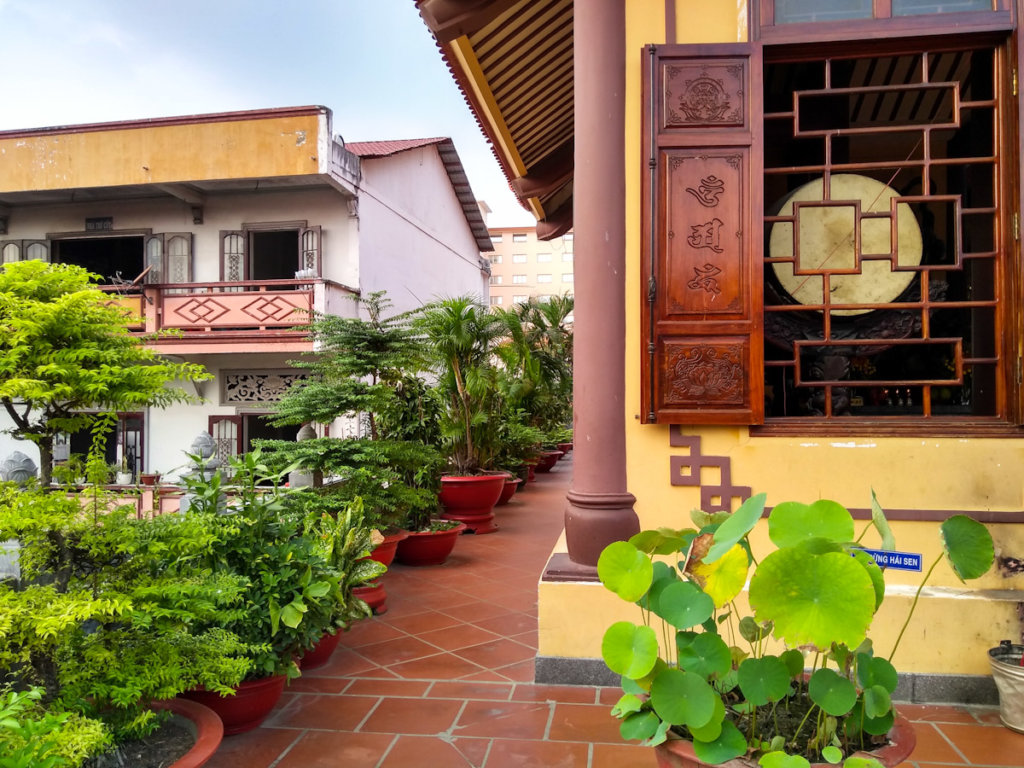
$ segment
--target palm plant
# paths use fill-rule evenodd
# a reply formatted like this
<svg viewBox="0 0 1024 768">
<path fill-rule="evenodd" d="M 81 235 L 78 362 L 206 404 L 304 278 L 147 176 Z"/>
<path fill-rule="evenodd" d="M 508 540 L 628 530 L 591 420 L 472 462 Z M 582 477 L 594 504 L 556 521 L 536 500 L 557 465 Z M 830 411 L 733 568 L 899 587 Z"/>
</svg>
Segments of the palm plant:
<svg viewBox="0 0 1024 768">
<path fill-rule="evenodd" d="M 497 373 L 493 360 L 496 342 L 503 335 L 504 327 L 497 315 L 491 313 L 478 299 L 470 296 L 444 298 L 423 306 L 414 323 L 427 342 L 445 407 L 441 423 L 442 434 L 447 442 L 449 460 L 456 472 L 466 475 L 491 467 L 496 446 L 495 436 L 501 404 L 498 400 Z"/>
</svg>

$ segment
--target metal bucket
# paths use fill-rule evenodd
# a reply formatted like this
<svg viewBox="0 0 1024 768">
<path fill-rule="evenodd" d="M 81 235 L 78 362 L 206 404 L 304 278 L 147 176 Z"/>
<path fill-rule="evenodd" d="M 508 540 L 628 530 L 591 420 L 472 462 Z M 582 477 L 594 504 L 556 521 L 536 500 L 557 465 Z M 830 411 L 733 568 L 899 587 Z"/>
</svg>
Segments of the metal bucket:
<svg viewBox="0 0 1024 768">
<path fill-rule="evenodd" d="M 989 654 L 993 676 L 998 689 L 1000 702 L 1000 719 L 1005 726 L 1015 731 L 1024 733 L 1024 666 L 1021 666 L 1021 660 L 1024 655 L 1024 645 L 1015 645 L 1005 639 L 998 647 L 990 649 Z"/>
</svg>

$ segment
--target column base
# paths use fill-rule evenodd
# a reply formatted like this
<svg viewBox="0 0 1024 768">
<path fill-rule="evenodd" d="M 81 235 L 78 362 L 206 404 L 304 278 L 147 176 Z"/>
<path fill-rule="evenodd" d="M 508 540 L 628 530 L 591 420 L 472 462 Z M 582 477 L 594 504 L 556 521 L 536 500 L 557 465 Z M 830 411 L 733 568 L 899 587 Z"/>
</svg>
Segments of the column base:
<svg viewBox="0 0 1024 768">
<path fill-rule="evenodd" d="M 587 493 L 570 490 L 567 495 L 568 504 L 565 513 L 565 528 L 569 559 L 577 566 L 590 567 L 596 573 L 597 560 L 604 548 L 613 541 L 625 540 L 640 531 L 639 520 L 633 508 L 635 497 L 628 492 L 616 493 Z"/>
</svg>

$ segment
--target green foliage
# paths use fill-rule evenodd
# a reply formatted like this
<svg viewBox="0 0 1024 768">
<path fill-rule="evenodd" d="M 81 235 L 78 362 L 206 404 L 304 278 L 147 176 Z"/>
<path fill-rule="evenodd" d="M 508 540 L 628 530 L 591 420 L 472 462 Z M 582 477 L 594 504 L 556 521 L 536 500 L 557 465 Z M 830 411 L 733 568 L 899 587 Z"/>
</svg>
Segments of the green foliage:
<svg viewBox="0 0 1024 768">
<path fill-rule="evenodd" d="M 0 690 L 0 768 L 76 768 L 88 757 L 103 751 L 111 745 L 111 740 L 102 723 L 85 717 L 77 713 L 44 707 L 41 703 L 43 691 L 39 688 L 31 688 L 25 691 Z"/>
<path fill-rule="evenodd" d="M 622 735 L 654 744 L 664 740 L 669 727 L 692 741 L 698 758 L 714 765 L 747 754 L 767 768 L 806 766 L 819 758 L 851 768 L 867 768 L 878 763 L 850 753 L 871 748 L 894 724 L 892 698 L 898 675 L 890 662 L 873 654 L 866 632 L 885 594 L 881 570 L 855 543 L 853 519 L 843 506 L 825 499 L 810 505 L 788 502 L 775 505 L 768 519 L 769 537 L 776 548 L 757 564 L 748 538 L 764 510 L 764 495 L 752 497 L 733 514 L 693 513 L 700 529 L 643 531 L 627 542 L 615 542 L 606 547 L 598 562 L 598 576 L 608 589 L 641 608 L 643 624 L 619 621 L 609 627 L 602 641 L 602 655 L 610 670 L 622 676 L 625 695 L 612 712 L 623 720 Z M 946 558 L 959 578 L 976 578 L 993 565 L 992 541 L 985 526 L 958 515 L 942 524 L 943 551 L 923 579 L 922 588 L 939 561 Z M 751 565 L 749 597 L 754 616 L 741 616 L 732 600 L 744 586 Z M 891 532 L 876 501 L 873 523 L 883 541 L 892 545 Z M 768 634 L 792 647 L 777 655 L 765 651 Z M 804 653 L 814 653 L 813 674 L 804 682 Z M 670 555 L 676 568 L 654 557 Z M 653 615 L 665 620 L 660 629 L 650 621 Z"/>
<path fill-rule="evenodd" d="M 0 401 L 13 423 L 10 433 L 18 438 L 30 440 L 39 446 L 42 484 L 49 484 L 53 441 L 58 432 L 73 432 L 90 425 L 91 417 L 83 410 L 127 410 L 165 406 L 190 399 L 183 389 L 166 385 L 177 380 L 200 380 L 209 377 L 200 366 L 188 363 L 169 363 L 127 331 L 128 314 L 96 286 L 94 275 L 78 266 L 31 260 L 6 264 L 0 270 Z"/>
<path fill-rule="evenodd" d="M 211 478 L 191 478 L 186 481 L 193 499 L 185 518 L 201 521 L 216 533 L 205 562 L 215 574 L 242 580 L 244 587 L 239 611 L 218 621 L 197 622 L 201 629 L 221 628 L 237 636 L 249 649 L 246 655 L 252 662 L 250 678 L 285 673 L 292 677 L 299 673 L 292 658 L 319 641 L 326 631 L 333 631 L 365 613 L 365 606 L 351 596 L 351 587 L 377 574 L 377 569 L 346 570 L 357 553 L 364 553 L 368 538 L 356 506 L 345 511 L 337 523 L 311 518 L 306 509 L 309 492 L 285 487 L 283 483 L 292 466 L 275 472 L 264 462 L 260 450 L 232 460 L 231 486 L 222 486 L 219 471 Z M 226 512 L 221 514 L 222 491 L 230 491 Z"/>
</svg>

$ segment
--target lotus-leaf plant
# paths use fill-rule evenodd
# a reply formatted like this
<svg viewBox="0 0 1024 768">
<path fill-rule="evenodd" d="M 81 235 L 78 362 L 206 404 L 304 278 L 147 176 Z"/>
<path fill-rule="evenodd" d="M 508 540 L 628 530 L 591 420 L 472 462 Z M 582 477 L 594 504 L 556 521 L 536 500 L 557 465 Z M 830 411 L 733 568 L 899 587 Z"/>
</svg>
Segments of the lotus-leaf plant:
<svg viewBox="0 0 1024 768">
<path fill-rule="evenodd" d="M 647 530 L 608 546 L 599 558 L 598 573 L 604 586 L 640 608 L 644 622 L 618 621 L 608 628 L 601 643 L 604 661 L 622 680 L 624 694 L 614 708 L 624 738 L 657 745 L 669 738 L 689 738 L 699 759 L 713 765 L 741 756 L 768 768 L 804 768 L 816 760 L 857 768 L 880 765 L 868 752 L 885 743 L 895 718 L 892 700 L 898 677 L 891 660 L 876 654 L 867 633 L 885 595 L 884 573 L 859 542 L 872 527 L 881 537 L 881 550 L 894 550 L 893 536 L 880 507 L 872 494 L 872 519 L 857 538 L 852 514 L 836 501 L 786 502 L 773 507 L 766 523 L 773 550 L 757 561 L 748 537 L 764 513 L 764 493 L 747 499 L 735 512 L 691 513 L 695 528 Z M 946 560 L 961 581 L 982 576 L 994 562 L 993 542 L 987 528 L 965 515 L 956 515 L 941 523 L 942 552 L 926 572 L 917 596 L 940 561 Z M 743 615 L 736 601 L 747 582 L 751 615 Z M 903 626 L 904 631 L 918 600 L 915 596 Z"/>
</svg>

